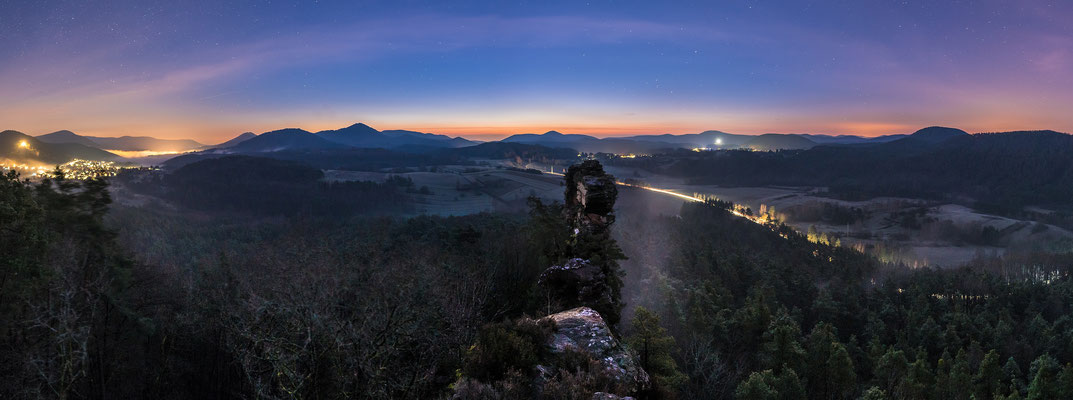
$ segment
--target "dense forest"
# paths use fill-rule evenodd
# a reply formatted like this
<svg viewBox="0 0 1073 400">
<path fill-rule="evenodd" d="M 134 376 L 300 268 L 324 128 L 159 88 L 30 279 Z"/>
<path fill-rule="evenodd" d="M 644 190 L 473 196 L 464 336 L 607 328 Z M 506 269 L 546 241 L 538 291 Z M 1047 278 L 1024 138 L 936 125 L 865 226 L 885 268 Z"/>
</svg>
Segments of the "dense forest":
<svg viewBox="0 0 1073 400">
<path fill-rule="evenodd" d="M 158 171 L 126 170 L 116 179 L 137 192 L 162 198 L 193 210 L 218 213 L 270 216 L 303 214 L 339 216 L 343 215 L 404 213 L 413 209 L 404 191 L 413 187 L 413 182 L 401 178 L 384 183 L 368 182 L 326 182 L 322 171 L 300 162 L 258 157 L 233 155 L 224 157 L 207 159 L 188 164 L 168 173 Z"/>
<path fill-rule="evenodd" d="M 524 374 L 546 357 L 542 342 L 550 327 L 539 317 L 582 304 L 598 309 L 652 378 L 651 388 L 634 394 L 641 398 L 836 399 L 1052 399 L 1073 397 L 1073 258 L 1066 254 L 1042 260 L 1001 260 L 954 270 L 909 269 L 880 263 L 853 250 L 813 243 L 785 226 L 762 226 L 732 215 L 721 202 L 683 204 L 676 214 L 640 213 L 622 204 L 583 236 L 569 229 L 593 214 L 572 210 L 569 204 L 531 202 L 530 214 L 484 214 L 447 218 L 305 213 L 272 214 L 192 213 L 184 209 L 112 206 L 107 181 L 53 179 L 31 184 L 10 173 L 0 180 L 0 371 L 0 398 L 592 398 L 593 392 L 613 386 L 584 354 L 560 364 L 540 386 Z M 542 279 L 548 267 L 581 258 L 600 267 L 607 296 L 550 301 L 554 280 Z M 303 185 L 316 175 L 289 164 L 266 179 L 235 168 L 236 177 L 273 180 L 282 185 Z M 187 170 L 163 185 L 180 185 L 202 174 L 195 163 Z M 256 198 L 258 188 L 230 188 Z"/>
<path fill-rule="evenodd" d="M 259 151 L 245 151 L 233 149 L 192 153 L 176 157 L 165 162 L 165 166 L 174 169 L 198 161 L 238 155 L 265 157 L 296 162 L 322 169 L 362 171 L 374 171 L 391 168 L 424 168 L 443 165 L 475 165 L 474 159 L 501 159 L 514 160 L 523 164 L 531 162 L 558 162 L 564 160 L 577 160 L 578 151 L 567 148 L 555 148 L 517 143 L 491 142 L 467 147 L 452 148 L 405 146 L 392 150 L 377 148 L 315 149 L 290 149 L 269 152 Z"/>
</svg>

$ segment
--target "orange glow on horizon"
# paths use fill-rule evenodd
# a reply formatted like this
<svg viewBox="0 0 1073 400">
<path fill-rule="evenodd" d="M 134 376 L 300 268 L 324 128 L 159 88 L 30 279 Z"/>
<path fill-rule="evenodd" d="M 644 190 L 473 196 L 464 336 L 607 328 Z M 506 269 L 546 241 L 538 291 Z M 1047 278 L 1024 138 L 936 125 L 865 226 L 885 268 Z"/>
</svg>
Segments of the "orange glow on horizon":
<svg viewBox="0 0 1073 400">
<path fill-rule="evenodd" d="M 160 155 L 164 155 L 181 154 L 190 152 L 195 150 L 183 151 L 151 151 L 147 150 L 139 151 L 129 151 L 109 149 L 104 149 L 104 150 L 117 155 L 124 158 L 137 158 L 153 156 Z"/>
<path fill-rule="evenodd" d="M 22 132 L 35 135 L 66 129 L 85 136 L 113 137 L 128 136 L 149 136 L 161 139 L 192 139 L 207 145 L 217 144 L 231 139 L 244 132 L 262 133 L 285 128 L 298 128 L 313 132 L 343 128 L 361 121 L 378 130 L 408 130 L 483 141 L 500 140 L 515 134 L 541 134 L 552 130 L 567 134 L 581 134 L 603 138 L 612 137 L 671 134 L 675 135 L 694 134 L 710 130 L 716 130 L 732 134 L 757 135 L 768 133 L 838 135 L 852 135 L 871 137 L 894 134 L 909 134 L 927 126 L 938 125 L 963 129 L 970 133 L 1043 129 L 1062 129 L 1050 126 L 1039 127 L 1034 124 L 1018 124 L 1016 119 L 1005 121 L 979 121 L 971 125 L 940 121 L 920 123 L 902 123 L 859 121 L 824 122 L 820 121 L 778 121 L 772 124 L 762 123 L 724 122 L 677 124 L 633 124 L 620 126 L 582 123 L 501 125 L 408 123 L 395 120 L 343 119 L 334 118 L 327 121 L 305 122 L 297 117 L 249 124 L 237 121 L 194 122 L 190 121 L 163 121 L 154 124 L 126 123 L 77 126 L 56 125 Z"/>
</svg>

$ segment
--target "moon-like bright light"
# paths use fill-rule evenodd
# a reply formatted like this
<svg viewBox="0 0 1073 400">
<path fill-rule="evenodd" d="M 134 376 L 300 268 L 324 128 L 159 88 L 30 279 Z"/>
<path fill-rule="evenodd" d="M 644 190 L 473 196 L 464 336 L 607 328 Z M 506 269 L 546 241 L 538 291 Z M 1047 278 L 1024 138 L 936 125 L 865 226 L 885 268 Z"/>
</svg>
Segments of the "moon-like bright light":
<svg viewBox="0 0 1073 400">
<path fill-rule="evenodd" d="M 718 146 L 723 144 L 723 142 L 721 138 L 717 138 L 715 141 L 715 145 L 717 145 Z"/>
</svg>

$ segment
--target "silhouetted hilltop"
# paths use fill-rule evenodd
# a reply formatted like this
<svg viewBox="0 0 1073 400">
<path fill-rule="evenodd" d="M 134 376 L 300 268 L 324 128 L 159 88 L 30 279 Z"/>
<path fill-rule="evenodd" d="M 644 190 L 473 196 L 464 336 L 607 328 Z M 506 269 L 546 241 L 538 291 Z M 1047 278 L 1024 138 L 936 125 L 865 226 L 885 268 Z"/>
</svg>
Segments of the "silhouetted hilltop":
<svg viewBox="0 0 1073 400">
<path fill-rule="evenodd" d="M 257 135 L 251 132 L 245 132 L 229 140 L 219 144 L 211 147 L 213 148 L 228 148 L 253 138 L 257 136 Z"/>
<path fill-rule="evenodd" d="M 806 138 L 797 135 L 775 134 L 764 134 L 756 136 L 744 143 L 743 147 L 755 150 L 764 151 L 779 150 L 802 149 L 808 149 L 816 146 L 816 143 Z"/>
<path fill-rule="evenodd" d="M 264 133 L 249 139 L 229 148 L 232 152 L 275 152 L 288 150 L 327 149 L 336 149 L 348 147 L 342 144 L 325 139 L 320 136 L 301 129 L 293 128 L 288 128 Z"/>
<path fill-rule="evenodd" d="M 548 145 L 551 144 L 560 145 L 585 142 L 597 141 L 601 140 L 592 136 L 576 134 L 564 134 L 554 130 L 539 134 L 528 133 L 522 134 L 515 134 L 500 141 L 507 142 Z"/>
<path fill-rule="evenodd" d="M 36 139 L 48 143 L 77 143 L 85 146 L 99 148 L 100 145 L 89 138 L 74 133 L 68 130 L 60 130 L 62 131 L 53 132 L 48 134 L 37 136 Z"/>
<path fill-rule="evenodd" d="M 201 143 L 187 139 L 161 139 L 143 136 L 102 137 L 78 135 L 68 130 L 62 130 L 55 132 L 38 136 L 37 139 L 48 143 L 77 143 L 82 145 L 106 150 L 127 151 L 173 151 L 178 152 L 195 150 L 204 147 Z"/>
<path fill-rule="evenodd" d="M 85 136 L 95 142 L 101 149 L 125 151 L 189 151 L 204 147 L 204 145 L 193 140 L 185 139 L 161 139 L 143 136 L 101 137 Z"/>
<path fill-rule="evenodd" d="M 550 147 L 539 145 L 521 143 L 499 142 L 490 142 L 468 147 L 445 150 L 441 153 L 471 158 L 506 159 L 523 159 L 527 160 L 544 159 L 573 159 L 577 157 L 578 151 L 570 148 L 556 147 Z"/>
<path fill-rule="evenodd" d="M 370 148 L 383 148 L 388 149 L 406 146 L 449 147 L 460 147 L 475 144 L 462 138 L 452 138 L 448 136 L 403 130 L 394 130 L 381 132 L 363 123 L 357 123 L 345 128 L 318 132 L 316 135 L 328 140 L 353 147 Z"/>
<path fill-rule="evenodd" d="M 960 129 L 935 126 L 919 129 L 908 137 L 934 142 L 941 142 L 953 137 L 964 136 L 968 136 L 968 133 Z"/>
<path fill-rule="evenodd" d="M 517 134 L 504 139 L 501 141 L 541 145 L 553 147 L 570 147 L 583 152 L 632 153 L 651 153 L 673 149 L 683 149 L 701 148 L 724 149 L 746 148 L 761 150 L 807 149 L 815 146 L 819 141 L 815 141 L 806 136 L 819 138 L 826 143 L 835 144 L 869 143 L 874 141 L 870 138 L 841 136 L 782 134 L 747 135 L 733 134 L 714 130 L 710 130 L 695 134 L 674 135 L 670 134 L 597 138 L 592 136 L 573 134 L 564 134 L 554 130 L 543 134 Z M 875 138 L 876 142 L 893 140 L 893 138 Z"/>
<path fill-rule="evenodd" d="M 0 158 L 7 159 L 22 163 L 34 163 L 57 164 L 65 163 L 74 159 L 102 161 L 112 160 L 120 158 L 116 155 L 103 150 L 76 143 L 48 143 L 17 131 L 7 130 L 0 133 Z"/>
</svg>

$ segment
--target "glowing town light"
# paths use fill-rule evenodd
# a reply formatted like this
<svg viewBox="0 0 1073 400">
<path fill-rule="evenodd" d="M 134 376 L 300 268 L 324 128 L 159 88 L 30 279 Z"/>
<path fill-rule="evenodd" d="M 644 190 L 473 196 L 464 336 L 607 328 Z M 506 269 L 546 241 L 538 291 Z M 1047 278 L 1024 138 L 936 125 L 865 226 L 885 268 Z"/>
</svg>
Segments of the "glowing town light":
<svg viewBox="0 0 1073 400">
<path fill-rule="evenodd" d="M 30 147 L 28 141 L 24 140 L 20 140 L 17 145 L 18 148 L 23 149 L 29 149 Z"/>
<path fill-rule="evenodd" d="M 723 143 L 722 138 L 717 138 L 715 141 L 715 145 L 717 146 L 721 146 Z"/>
</svg>

